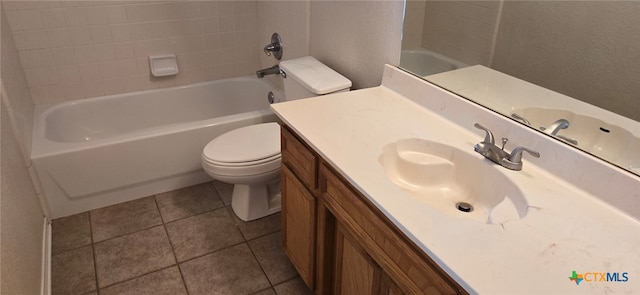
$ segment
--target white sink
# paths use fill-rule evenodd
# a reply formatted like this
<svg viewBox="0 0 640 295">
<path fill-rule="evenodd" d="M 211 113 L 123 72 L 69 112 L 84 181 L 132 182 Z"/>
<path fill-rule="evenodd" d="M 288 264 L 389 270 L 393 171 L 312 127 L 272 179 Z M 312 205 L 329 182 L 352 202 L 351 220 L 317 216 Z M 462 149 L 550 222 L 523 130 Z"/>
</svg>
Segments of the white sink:
<svg viewBox="0 0 640 295">
<path fill-rule="evenodd" d="M 459 218 L 464 218 L 483 223 L 494 224 L 520 219 L 526 216 L 528 204 L 522 192 L 500 169 L 505 169 L 472 154 L 447 145 L 421 139 L 403 139 L 385 146 L 379 160 L 388 178 L 410 196 L 424 202 L 443 213 Z M 473 207 L 472 212 L 465 212 L 466 203 Z"/>
<path fill-rule="evenodd" d="M 607 123 L 597 118 L 581 114 L 577 114 L 567 110 L 536 107 L 530 107 L 516 110 L 512 112 L 524 118 L 529 121 L 531 126 L 537 129 L 546 128 L 557 120 L 562 119 L 568 120 L 570 124 L 568 128 L 560 130 L 557 134 L 560 139 L 565 141 L 568 138 L 578 141 L 571 144 L 585 151 L 608 160 L 613 163 L 619 165 L 640 175 L 640 138 L 636 137 L 629 131 L 621 127 Z"/>
</svg>

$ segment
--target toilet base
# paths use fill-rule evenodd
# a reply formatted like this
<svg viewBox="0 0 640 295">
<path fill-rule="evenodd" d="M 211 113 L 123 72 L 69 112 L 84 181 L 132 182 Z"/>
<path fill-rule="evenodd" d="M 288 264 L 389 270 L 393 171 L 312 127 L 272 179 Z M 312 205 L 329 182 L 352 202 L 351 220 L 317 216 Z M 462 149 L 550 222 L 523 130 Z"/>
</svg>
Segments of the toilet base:
<svg viewBox="0 0 640 295">
<path fill-rule="evenodd" d="M 244 221 L 249 221 L 261 218 L 281 211 L 281 205 L 280 182 L 276 181 L 268 184 L 255 185 L 237 184 L 234 185 L 232 197 L 232 208 L 237 217 Z"/>
</svg>

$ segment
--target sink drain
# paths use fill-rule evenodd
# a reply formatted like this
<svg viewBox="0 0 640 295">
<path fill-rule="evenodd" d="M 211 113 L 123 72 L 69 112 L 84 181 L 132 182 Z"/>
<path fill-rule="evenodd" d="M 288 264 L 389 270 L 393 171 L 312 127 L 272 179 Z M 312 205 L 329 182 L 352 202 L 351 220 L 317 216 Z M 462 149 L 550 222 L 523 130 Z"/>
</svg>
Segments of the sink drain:
<svg viewBox="0 0 640 295">
<path fill-rule="evenodd" d="M 473 207 L 471 204 L 464 202 L 458 202 L 457 204 L 456 202 L 456 207 L 459 211 L 466 212 L 471 212 L 473 211 Z"/>
</svg>

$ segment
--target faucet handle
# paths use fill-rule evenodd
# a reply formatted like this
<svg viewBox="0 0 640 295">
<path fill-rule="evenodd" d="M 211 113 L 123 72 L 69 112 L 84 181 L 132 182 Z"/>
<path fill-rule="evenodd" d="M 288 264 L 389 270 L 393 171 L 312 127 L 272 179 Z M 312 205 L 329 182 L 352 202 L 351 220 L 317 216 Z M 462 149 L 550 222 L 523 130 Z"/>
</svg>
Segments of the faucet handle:
<svg viewBox="0 0 640 295">
<path fill-rule="evenodd" d="M 494 137 L 491 131 L 487 128 L 478 123 L 475 123 L 474 126 L 475 127 L 484 131 L 485 131 L 485 137 L 483 141 L 489 143 L 493 145 L 495 144 Z"/>
<path fill-rule="evenodd" d="M 522 160 L 522 153 L 525 152 L 529 153 L 532 156 L 539 159 L 540 155 L 538 152 L 525 147 L 520 146 L 513 149 L 508 158 L 502 159 L 501 163 L 503 167 L 513 170 L 521 170 L 523 165 Z"/>
</svg>

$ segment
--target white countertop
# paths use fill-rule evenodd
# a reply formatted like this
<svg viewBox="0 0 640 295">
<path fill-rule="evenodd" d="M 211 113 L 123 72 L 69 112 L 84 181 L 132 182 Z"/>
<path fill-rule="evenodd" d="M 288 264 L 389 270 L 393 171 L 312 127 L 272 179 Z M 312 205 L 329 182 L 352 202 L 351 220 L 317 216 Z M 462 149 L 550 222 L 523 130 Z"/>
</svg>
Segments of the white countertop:
<svg viewBox="0 0 640 295">
<path fill-rule="evenodd" d="M 523 192 L 530 206 L 527 216 L 520 220 L 491 225 L 445 215 L 435 210 L 424 202 L 410 196 L 388 179 L 378 159 L 385 145 L 406 138 L 420 138 L 440 142 L 466 150 L 480 161 L 485 161 L 487 165 L 495 165 L 473 151 L 473 145 L 482 140 L 481 131 L 474 133 L 444 119 L 436 113 L 383 86 L 356 91 L 275 104 L 271 107 L 281 119 L 294 130 L 374 204 L 443 269 L 471 293 L 494 294 L 534 294 L 607 293 L 640 294 L 640 224 L 637 219 L 627 215 L 592 195 L 538 167 L 525 156 L 523 171 L 503 171 Z M 573 270 L 580 274 L 594 272 L 628 273 L 628 282 L 582 282 L 578 285 L 568 279 Z"/>
</svg>

